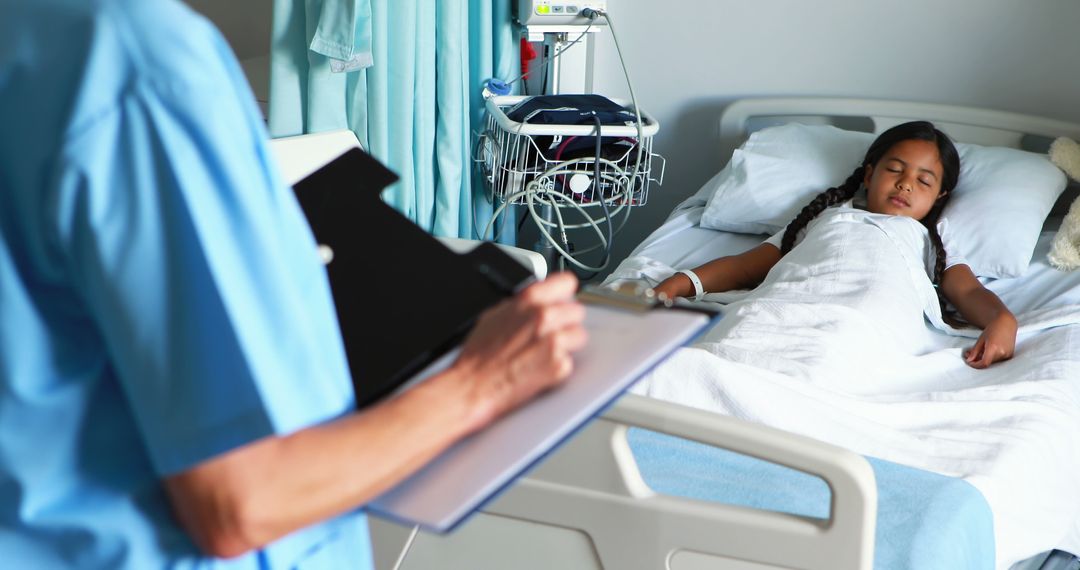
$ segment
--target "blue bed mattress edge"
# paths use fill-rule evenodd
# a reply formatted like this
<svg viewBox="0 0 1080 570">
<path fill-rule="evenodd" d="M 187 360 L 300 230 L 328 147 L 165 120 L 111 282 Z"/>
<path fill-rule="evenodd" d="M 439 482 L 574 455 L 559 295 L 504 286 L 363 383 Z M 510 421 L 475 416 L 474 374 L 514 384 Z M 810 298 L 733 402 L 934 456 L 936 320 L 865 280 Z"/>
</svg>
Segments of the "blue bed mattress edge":
<svg viewBox="0 0 1080 570">
<path fill-rule="evenodd" d="M 994 568 L 995 549 L 992 513 L 982 493 L 963 480 L 868 457 L 877 481 L 879 502 L 875 538 L 874 568 L 882 570 L 916 569 L 921 570 L 981 570 Z M 830 491 L 824 481 L 817 477 L 782 466 L 726 450 L 639 428 L 628 430 L 628 441 L 644 481 L 657 493 L 826 519 L 829 515 Z"/>
</svg>

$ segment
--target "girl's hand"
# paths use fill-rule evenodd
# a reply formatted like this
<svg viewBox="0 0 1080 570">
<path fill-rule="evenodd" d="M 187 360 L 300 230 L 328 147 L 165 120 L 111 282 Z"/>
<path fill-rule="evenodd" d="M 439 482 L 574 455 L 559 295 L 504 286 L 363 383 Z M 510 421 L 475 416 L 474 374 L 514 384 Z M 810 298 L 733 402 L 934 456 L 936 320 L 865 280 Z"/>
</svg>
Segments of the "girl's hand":
<svg viewBox="0 0 1080 570">
<path fill-rule="evenodd" d="M 1017 331 L 1017 323 L 1015 318 L 1010 312 L 1003 312 L 986 326 L 974 346 L 963 354 L 965 363 L 974 368 L 981 369 L 986 368 L 993 363 L 1009 359 L 1013 356 Z"/>
<path fill-rule="evenodd" d="M 681 273 L 676 273 L 663 281 L 652 289 L 658 295 L 662 293 L 666 294 L 668 298 L 673 299 L 680 297 L 688 297 L 694 295 L 694 288 L 693 284 L 687 276 Z"/>
</svg>

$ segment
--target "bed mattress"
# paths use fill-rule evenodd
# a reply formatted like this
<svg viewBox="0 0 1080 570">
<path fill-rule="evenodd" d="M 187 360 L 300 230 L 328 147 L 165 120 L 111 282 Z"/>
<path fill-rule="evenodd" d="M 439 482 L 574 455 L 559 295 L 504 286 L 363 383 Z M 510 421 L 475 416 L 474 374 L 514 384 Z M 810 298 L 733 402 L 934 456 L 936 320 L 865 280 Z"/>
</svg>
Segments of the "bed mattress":
<svg viewBox="0 0 1080 570">
<path fill-rule="evenodd" d="M 875 536 L 874 568 L 882 570 L 972 570 L 993 568 L 995 552 L 992 512 L 982 495 L 966 481 L 867 457 L 875 476 L 879 498 Z M 627 438 L 644 481 L 654 490 L 663 494 L 824 519 L 829 517 L 830 491 L 824 481 L 814 476 L 733 452 L 650 431 L 635 428 L 629 430 Z"/>
</svg>

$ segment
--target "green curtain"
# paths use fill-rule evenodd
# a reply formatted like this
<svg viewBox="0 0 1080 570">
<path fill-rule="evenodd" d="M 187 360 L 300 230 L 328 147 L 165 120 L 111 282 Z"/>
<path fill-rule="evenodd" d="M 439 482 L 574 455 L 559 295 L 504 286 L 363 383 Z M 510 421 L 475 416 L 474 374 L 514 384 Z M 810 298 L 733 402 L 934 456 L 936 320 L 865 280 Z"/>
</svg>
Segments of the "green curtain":
<svg viewBox="0 0 1080 570">
<path fill-rule="evenodd" d="M 345 128 L 353 130 L 366 149 L 396 172 L 402 179 L 383 195 L 385 200 L 419 225 L 438 236 L 475 237 L 489 221 L 493 209 L 473 173 L 472 157 L 473 131 L 483 130 L 483 83 L 490 77 L 512 78 L 519 51 L 508 2 L 492 0 L 275 0 L 271 62 L 270 131 L 274 137 Z M 506 223 L 499 234 L 502 241 L 514 242 L 513 223 Z"/>
</svg>

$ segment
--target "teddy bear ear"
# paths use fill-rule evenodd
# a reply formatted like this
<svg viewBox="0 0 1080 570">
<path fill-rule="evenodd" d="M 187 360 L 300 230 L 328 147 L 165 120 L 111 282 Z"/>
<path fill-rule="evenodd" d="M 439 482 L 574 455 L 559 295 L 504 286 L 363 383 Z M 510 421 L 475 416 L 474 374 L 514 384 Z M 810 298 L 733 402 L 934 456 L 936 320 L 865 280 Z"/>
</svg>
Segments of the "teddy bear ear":
<svg viewBox="0 0 1080 570">
<path fill-rule="evenodd" d="M 1080 181 L 1080 144 L 1073 140 L 1065 137 L 1060 137 L 1051 144 L 1048 154 L 1051 161 L 1065 172 L 1069 176 L 1074 179 Z"/>
</svg>

